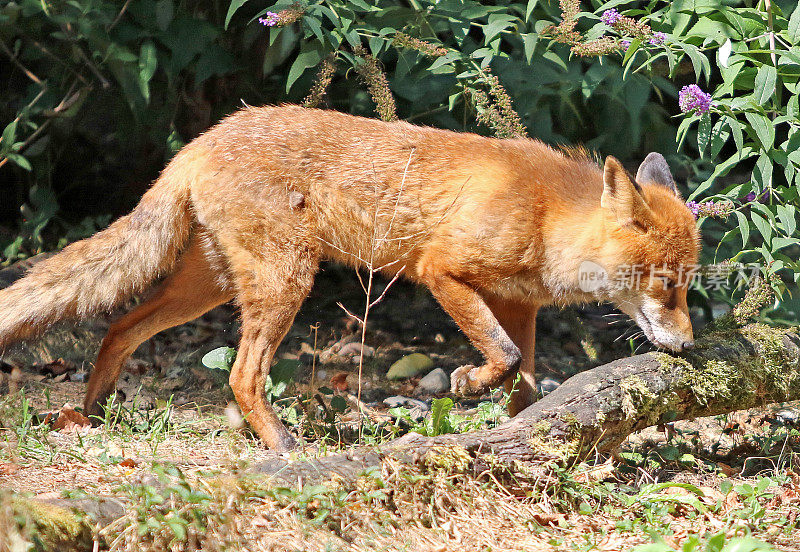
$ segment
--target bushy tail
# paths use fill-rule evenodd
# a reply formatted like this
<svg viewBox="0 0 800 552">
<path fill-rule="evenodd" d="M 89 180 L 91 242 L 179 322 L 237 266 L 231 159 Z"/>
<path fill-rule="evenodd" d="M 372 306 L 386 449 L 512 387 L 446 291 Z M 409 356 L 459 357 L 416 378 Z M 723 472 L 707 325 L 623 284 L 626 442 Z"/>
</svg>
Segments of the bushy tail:
<svg viewBox="0 0 800 552">
<path fill-rule="evenodd" d="M 109 310 L 143 289 L 160 275 L 170 270 L 188 240 L 192 223 L 190 204 L 190 164 L 178 154 L 132 212 L 116 221 L 106 229 L 87 239 L 71 244 L 58 254 L 33 266 L 26 276 L 0 292 L 0 349 L 7 344 L 32 336 L 63 319 L 78 318 Z"/>
</svg>

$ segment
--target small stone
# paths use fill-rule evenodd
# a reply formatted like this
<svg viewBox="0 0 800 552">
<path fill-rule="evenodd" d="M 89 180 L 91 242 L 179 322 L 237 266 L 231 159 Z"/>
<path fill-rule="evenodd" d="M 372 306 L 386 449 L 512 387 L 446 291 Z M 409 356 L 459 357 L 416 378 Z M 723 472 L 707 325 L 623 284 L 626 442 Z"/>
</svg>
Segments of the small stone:
<svg viewBox="0 0 800 552">
<path fill-rule="evenodd" d="M 450 381 L 446 372 L 441 368 L 436 368 L 430 372 L 420 380 L 414 392 L 418 394 L 436 394 L 448 391 L 450 386 Z"/>
<path fill-rule="evenodd" d="M 361 342 L 351 342 L 344 345 L 339 349 L 338 354 L 342 356 L 357 355 L 362 355 L 364 358 L 374 356 L 375 350 L 374 348 L 367 345 L 364 345 L 362 353 Z"/>
<path fill-rule="evenodd" d="M 383 400 L 383 404 L 391 408 L 397 407 L 418 408 L 423 411 L 428 411 L 429 409 L 428 405 L 423 401 L 408 397 L 398 395 L 394 396 L 388 397 Z"/>
<path fill-rule="evenodd" d="M 800 423 L 800 414 L 797 410 L 789 409 L 784 409 L 779 411 L 775 414 L 777 421 L 782 424 L 787 425 L 793 426 Z"/>
<path fill-rule="evenodd" d="M 401 358 L 394 363 L 389 369 L 387 373 L 387 379 L 393 380 L 409 378 L 426 372 L 433 368 L 434 364 L 433 360 L 429 357 L 421 353 L 412 353 Z"/>
<path fill-rule="evenodd" d="M 74 382 L 86 382 L 88 378 L 88 374 L 85 372 L 77 372 L 69 375 L 69 381 Z"/>
<path fill-rule="evenodd" d="M 549 377 L 545 377 L 537 383 L 537 389 L 540 395 L 544 396 L 550 393 L 559 387 L 561 383 Z"/>
</svg>

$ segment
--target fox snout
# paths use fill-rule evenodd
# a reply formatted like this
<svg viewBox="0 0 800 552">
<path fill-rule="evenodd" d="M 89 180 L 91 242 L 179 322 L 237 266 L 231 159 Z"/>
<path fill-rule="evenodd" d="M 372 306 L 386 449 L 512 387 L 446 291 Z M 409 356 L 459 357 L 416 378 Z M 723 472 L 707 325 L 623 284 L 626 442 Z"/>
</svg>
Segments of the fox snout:
<svg viewBox="0 0 800 552">
<path fill-rule="evenodd" d="M 668 309 L 657 303 L 645 300 L 639 307 L 633 317 L 637 324 L 643 331 L 646 337 L 655 345 L 678 353 L 690 350 L 694 347 L 693 331 L 688 311 L 678 308 Z"/>
</svg>

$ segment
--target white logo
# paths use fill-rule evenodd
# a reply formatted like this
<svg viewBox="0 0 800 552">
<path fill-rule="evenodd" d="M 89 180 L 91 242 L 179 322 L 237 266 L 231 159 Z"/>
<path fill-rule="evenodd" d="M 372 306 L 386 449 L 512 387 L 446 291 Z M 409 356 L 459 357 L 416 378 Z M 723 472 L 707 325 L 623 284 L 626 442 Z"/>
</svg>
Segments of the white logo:
<svg viewBox="0 0 800 552">
<path fill-rule="evenodd" d="M 586 260 L 582 262 L 578 269 L 578 285 L 581 291 L 588 293 L 595 292 L 607 283 L 608 279 L 608 274 L 604 267 L 594 262 Z"/>
</svg>

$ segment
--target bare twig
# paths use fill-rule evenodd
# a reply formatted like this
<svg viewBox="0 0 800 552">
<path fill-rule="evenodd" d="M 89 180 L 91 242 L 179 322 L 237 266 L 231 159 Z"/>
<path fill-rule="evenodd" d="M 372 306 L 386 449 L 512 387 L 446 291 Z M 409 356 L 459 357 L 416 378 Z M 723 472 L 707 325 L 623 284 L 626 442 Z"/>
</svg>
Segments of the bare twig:
<svg viewBox="0 0 800 552">
<path fill-rule="evenodd" d="M 0 41 L 0 47 L 9 58 L 14 65 L 18 68 L 31 80 L 37 84 L 42 86 L 46 86 L 44 82 L 37 76 L 20 62 L 14 54 L 3 41 Z"/>
</svg>

